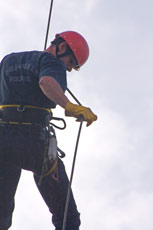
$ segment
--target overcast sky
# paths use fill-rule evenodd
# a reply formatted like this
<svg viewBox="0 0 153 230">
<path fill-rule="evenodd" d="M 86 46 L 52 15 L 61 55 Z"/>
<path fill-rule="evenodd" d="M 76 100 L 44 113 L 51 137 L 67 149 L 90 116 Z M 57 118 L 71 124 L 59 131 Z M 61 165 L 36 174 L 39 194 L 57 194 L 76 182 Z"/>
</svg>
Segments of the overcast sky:
<svg viewBox="0 0 153 230">
<path fill-rule="evenodd" d="M 55 34 L 67 30 L 75 30 L 81 33 L 87 39 L 90 49 L 90 59 L 79 72 L 68 73 L 68 86 L 82 104 L 91 108 L 98 116 L 98 121 L 88 128 L 83 124 L 74 177 L 72 186 L 82 220 L 81 230 L 153 230 L 153 131 L 153 12 L 153 0 L 69 0 L 65 1 L 59 0 L 54 0 L 48 44 L 53 39 Z M 24 1 L 14 0 L 0 1 L 0 60 L 8 53 L 26 50 L 42 50 L 44 46 L 50 1 L 46 0 L 28 0 Z M 50 230 L 55 228 L 51 225 L 51 216 L 38 191 L 33 181 L 32 173 L 23 171 L 16 195 L 16 206 L 11 230 L 43 230 Z M 57 131 L 58 144 L 66 153 L 65 163 L 68 174 L 70 173 L 76 138 L 79 126 L 73 118 L 66 118 L 67 129 L 63 131 Z M 58 107 L 54 114 L 64 117 L 64 111 Z"/>
</svg>

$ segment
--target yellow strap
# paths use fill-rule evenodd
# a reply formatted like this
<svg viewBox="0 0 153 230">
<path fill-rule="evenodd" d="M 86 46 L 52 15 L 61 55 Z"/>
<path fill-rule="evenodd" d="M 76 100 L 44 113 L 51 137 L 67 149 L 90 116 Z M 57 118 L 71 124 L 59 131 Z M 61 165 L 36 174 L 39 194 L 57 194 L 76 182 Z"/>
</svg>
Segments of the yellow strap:
<svg viewBox="0 0 153 230">
<path fill-rule="evenodd" d="M 44 110 L 48 112 L 51 112 L 51 110 L 49 109 L 36 106 L 24 105 L 25 108 L 29 108 L 38 109 Z M 12 108 L 16 107 L 17 108 L 21 106 L 22 105 L 0 105 L 0 109 L 5 108 Z"/>
<path fill-rule="evenodd" d="M 56 169 L 57 165 L 57 160 L 56 160 L 51 168 L 44 176 L 48 176 L 49 175 Z"/>
<path fill-rule="evenodd" d="M 23 125 L 33 125 L 33 123 L 19 122 L 14 122 L 8 121 L 10 122 L 5 121 L 7 122 L 3 121 L 0 121 L 0 124 L 7 124 L 20 125 L 18 124 Z"/>
</svg>

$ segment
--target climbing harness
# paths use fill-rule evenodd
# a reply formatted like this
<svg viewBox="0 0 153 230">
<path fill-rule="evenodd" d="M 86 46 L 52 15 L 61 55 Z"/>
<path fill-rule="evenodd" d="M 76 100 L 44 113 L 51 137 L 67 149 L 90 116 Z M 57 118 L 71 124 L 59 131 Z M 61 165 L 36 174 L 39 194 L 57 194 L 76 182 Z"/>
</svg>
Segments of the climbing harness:
<svg viewBox="0 0 153 230">
<path fill-rule="evenodd" d="M 0 105 L 0 124 L 22 125 L 29 125 L 34 126 L 38 125 L 46 127 L 47 132 L 48 134 L 45 145 L 44 157 L 43 159 L 42 170 L 39 182 L 39 186 L 40 185 L 43 178 L 44 177 L 50 175 L 56 180 L 58 180 L 58 174 L 57 165 L 58 157 L 62 158 L 66 155 L 65 154 L 57 145 L 57 143 L 55 131 L 53 127 L 57 128 L 62 130 L 66 128 L 66 124 L 64 119 L 55 117 L 52 116 L 52 113 L 50 109 L 40 107 L 36 106 L 26 105 Z M 58 126 L 51 122 L 53 120 L 60 121 L 64 122 L 62 126 Z"/>
<path fill-rule="evenodd" d="M 26 105 L 0 105 L 0 122 L 2 123 L 15 124 L 34 125 L 34 124 L 47 125 L 49 121 L 50 121 L 52 117 L 52 113 L 50 109 L 40 107 L 36 106 Z"/>
<path fill-rule="evenodd" d="M 58 157 L 62 158 L 65 157 L 65 153 L 57 146 L 57 141 L 55 131 L 53 127 L 49 123 L 48 130 L 48 136 L 46 141 L 44 155 L 42 167 L 42 171 L 39 179 L 38 184 L 40 187 L 43 178 L 47 176 L 51 175 L 54 180 L 59 181 L 58 174 Z"/>
</svg>

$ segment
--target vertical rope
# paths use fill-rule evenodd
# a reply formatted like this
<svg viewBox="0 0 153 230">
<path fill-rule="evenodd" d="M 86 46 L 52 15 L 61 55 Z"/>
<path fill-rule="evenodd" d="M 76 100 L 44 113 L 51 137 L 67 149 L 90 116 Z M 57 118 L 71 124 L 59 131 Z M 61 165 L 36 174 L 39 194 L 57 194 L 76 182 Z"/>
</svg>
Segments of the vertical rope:
<svg viewBox="0 0 153 230">
<path fill-rule="evenodd" d="M 46 49 L 48 38 L 49 31 L 51 19 L 52 10 L 53 6 L 53 0 L 51 0 L 49 13 L 48 20 L 47 28 L 45 41 L 44 50 Z"/>
<path fill-rule="evenodd" d="M 75 165 L 77 152 L 78 148 L 79 141 L 82 127 L 83 121 L 80 122 L 80 123 L 77 139 L 75 149 L 73 160 L 72 168 L 71 173 L 71 175 L 68 187 L 66 202 L 65 207 L 63 222 L 62 230 L 65 230 L 66 228 L 67 215 L 68 215 L 69 202 L 71 193 L 71 187 L 73 178 Z"/>
<path fill-rule="evenodd" d="M 81 104 L 79 101 L 69 89 L 68 88 L 66 89 L 68 92 L 78 104 L 78 105 L 82 105 Z"/>
<path fill-rule="evenodd" d="M 66 230 L 66 224 L 68 212 L 70 198 L 71 192 L 71 188 L 74 172 L 75 165 L 77 153 L 79 141 L 81 133 L 82 126 L 83 122 L 83 118 L 82 121 L 80 123 L 79 129 L 78 133 L 77 138 L 75 149 L 73 160 L 72 166 L 70 179 L 68 187 L 66 202 L 65 207 L 64 216 L 63 221 L 62 230 Z M 81 105 L 81 103 L 79 101 L 69 89 L 67 87 L 67 90 L 69 93 L 78 104 Z"/>
<path fill-rule="evenodd" d="M 79 141 L 82 127 L 83 121 L 83 119 L 80 123 L 77 139 L 75 149 L 73 160 L 71 174 L 69 183 L 68 188 L 66 200 L 64 215 L 63 221 L 62 230 L 66 230 L 66 224 L 68 212 L 70 196 L 71 194 L 71 188 L 73 177 L 75 165 L 77 152 L 78 148 Z M 50 8 L 49 13 L 47 28 L 45 41 L 44 50 L 46 49 L 48 37 L 50 24 L 51 19 L 51 15 L 53 6 L 53 0 L 51 0 Z M 80 106 L 81 104 L 68 88 L 67 89 L 67 90 L 74 99 Z"/>
</svg>

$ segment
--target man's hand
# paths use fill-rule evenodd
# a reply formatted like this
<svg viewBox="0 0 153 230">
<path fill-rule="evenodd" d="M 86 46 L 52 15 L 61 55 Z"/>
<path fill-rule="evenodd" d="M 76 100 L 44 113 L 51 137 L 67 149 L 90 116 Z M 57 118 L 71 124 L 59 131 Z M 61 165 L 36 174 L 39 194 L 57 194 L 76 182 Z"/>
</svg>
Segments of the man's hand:
<svg viewBox="0 0 153 230">
<path fill-rule="evenodd" d="M 93 121 L 96 121 L 97 120 L 97 116 L 90 110 L 92 109 L 83 106 L 74 104 L 70 102 L 67 102 L 65 109 L 65 115 L 68 116 L 77 118 L 77 121 L 81 121 L 83 117 L 83 120 L 87 122 L 87 126 L 91 125 Z"/>
</svg>

